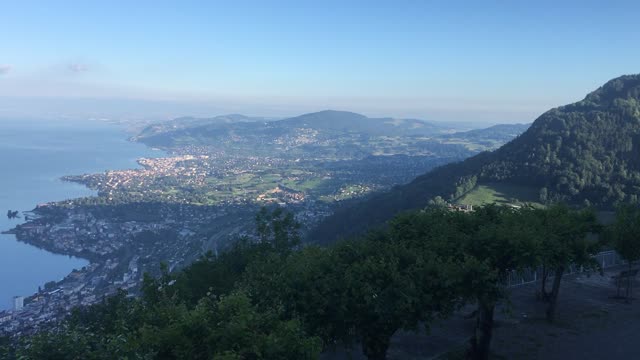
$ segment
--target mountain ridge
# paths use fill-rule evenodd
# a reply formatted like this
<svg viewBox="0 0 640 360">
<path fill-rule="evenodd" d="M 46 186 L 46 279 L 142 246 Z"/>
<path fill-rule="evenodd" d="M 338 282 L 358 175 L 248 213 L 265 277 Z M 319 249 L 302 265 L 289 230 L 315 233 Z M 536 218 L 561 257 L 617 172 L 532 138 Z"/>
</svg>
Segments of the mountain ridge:
<svg viewBox="0 0 640 360">
<path fill-rule="evenodd" d="M 445 130 L 441 127 L 428 121 L 414 119 L 376 118 L 368 117 L 364 115 L 348 111 L 324 110 L 318 112 L 303 114 L 302 115 L 274 122 L 273 125 L 307 126 L 316 129 L 320 129 L 346 131 L 358 131 L 375 135 L 378 134 L 387 134 L 385 131 L 393 133 L 395 129 L 400 129 L 408 134 L 417 134 L 424 135 L 438 133 Z"/>
<path fill-rule="evenodd" d="M 410 183 L 339 208 L 312 233 L 311 239 L 318 242 L 331 241 L 382 223 L 398 212 L 424 207 L 437 196 L 453 202 L 479 184 L 485 182 L 502 182 L 539 188 L 541 202 L 558 201 L 610 208 L 620 202 L 638 203 L 640 195 L 640 75 L 626 75 L 611 80 L 588 95 L 581 101 L 549 110 L 536 119 L 528 130 L 493 152 L 484 152 L 460 162 L 445 165 L 420 176 Z"/>
<path fill-rule="evenodd" d="M 168 131 L 182 130 L 191 127 L 195 127 L 213 125 L 218 125 L 245 122 L 254 122 L 265 121 L 267 118 L 259 117 L 252 117 L 240 114 L 228 114 L 224 115 L 219 115 L 214 117 L 204 118 L 189 116 L 184 116 L 160 123 L 148 125 L 137 134 L 133 139 L 137 141 L 145 138 L 158 135 Z"/>
<path fill-rule="evenodd" d="M 171 139 L 177 138 L 183 134 L 203 134 L 218 135 L 224 133 L 233 133 L 239 131 L 251 131 L 255 136 L 276 134 L 283 135 L 296 129 L 308 129 L 333 133 L 338 132 L 355 132 L 373 136 L 386 135 L 394 136 L 403 135 L 433 135 L 445 133 L 448 129 L 433 123 L 422 120 L 413 119 L 371 118 L 354 112 L 331 110 L 324 110 L 283 119 L 252 118 L 241 115 L 226 115 L 209 118 L 202 118 L 182 117 L 164 123 L 151 125 L 144 129 L 132 139 L 154 146 L 171 145 Z M 198 141 L 206 142 L 206 137 L 197 136 Z"/>
</svg>

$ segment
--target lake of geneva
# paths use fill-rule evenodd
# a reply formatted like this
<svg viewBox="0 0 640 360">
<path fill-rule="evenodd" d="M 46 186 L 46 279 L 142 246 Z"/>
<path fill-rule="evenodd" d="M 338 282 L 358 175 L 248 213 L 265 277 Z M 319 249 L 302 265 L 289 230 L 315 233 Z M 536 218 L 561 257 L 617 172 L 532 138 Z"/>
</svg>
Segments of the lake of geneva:
<svg viewBox="0 0 640 360">
<path fill-rule="evenodd" d="M 95 193 L 80 185 L 60 181 L 60 176 L 67 175 L 101 172 L 110 169 L 137 168 L 136 158 L 161 156 L 162 152 L 151 150 L 143 145 L 127 141 L 128 135 L 123 127 L 98 121 L 33 121 L 0 119 L 0 231 L 8 230 L 25 220 L 21 219 L 9 220 L 6 215 L 7 210 L 29 211 L 41 203 L 91 195 Z M 31 295 L 47 282 L 60 280 L 75 268 L 81 268 L 87 264 L 87 260 L 51 253 L 17 241 L 13 235 L 0 235 L 0 309 L 10 308 L 12 296 L 24 296 Z"/>
</svg>

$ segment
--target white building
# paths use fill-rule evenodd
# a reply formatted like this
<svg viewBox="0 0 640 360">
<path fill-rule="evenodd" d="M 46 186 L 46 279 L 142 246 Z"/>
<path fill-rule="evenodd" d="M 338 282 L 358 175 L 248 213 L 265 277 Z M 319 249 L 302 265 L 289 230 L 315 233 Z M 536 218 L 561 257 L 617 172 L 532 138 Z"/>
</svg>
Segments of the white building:
<svg viewBox="0 0 640 360">
<path fill-rule="evenodd" d="M 13 307 L 14 311 L 20 311 L 23 309 L 24 305 L 24 297 L 22 296 L 14 296 L 13 299 Z"/>
</svg>

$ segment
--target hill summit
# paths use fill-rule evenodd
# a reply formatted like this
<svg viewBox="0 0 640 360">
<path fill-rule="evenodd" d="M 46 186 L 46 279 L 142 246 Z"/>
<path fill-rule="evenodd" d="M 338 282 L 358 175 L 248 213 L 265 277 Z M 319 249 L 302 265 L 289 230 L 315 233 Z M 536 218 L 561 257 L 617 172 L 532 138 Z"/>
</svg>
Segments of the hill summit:
<svg viewBox="0 0 640 360">
<path fill-rule="evenodd" d="M 573 202 L 584 201 L 601 206 L 611 205 L 616 202 L 637 202 L 640 191 L 640 75 L 621 77 L 610 81 L 580 102 L 550 110 L 539 117 L 525 133 L 505 145 L 485 160 L 478 175 L 479 180 L 505 181 L 539 187 L 549 200 Z"/>
<path fill-rule="evenodd" d="M 607 208 L 621 202 L 638 203 L 640 194 L 640 75 L 627 75 L 612 80 L 588 95 L 582 101 L 550 110 L 541 115 L 525 133 L 493 152 L 480 154 L 461 162 L 443 166 L 417 178 L 408 184 L 343 207 L 319 226 L 313 237 L 317 240 L 335 238 L 385 221 L 399 211 L 424 207 L 437 196 L 453 203 L 482 183 L 500 183 L 520 186 L 534 189 L 540 202 L 559 201 L 576 204 L 584 204 Z"/>
<path fill-rule="evenodd" d="M 273 119 L 250 117 L 235 114 L 206 118 L 183 117 L 167 122 L 151 125 L 141 131 L 134 139 L 145 143 L 151 146 L 171 146 L 182 143 L 188 143 L 192 145 L 205 145 L 218 144 L 230 137 L 240 137 L 249 139 L 253 142 L 273 142 L 282 137 L 294 137 L 306 131 L 328 139 L 343 136 L 347 133 L 353 134 L 357 133 L 367 136 L 430 136 L 446 133 L 451 129 L 427 121 L 412 119 L 380 118 L 371 118 L 353 112 L 330 110 L 325 110 L 284 119 Z"/>
</svg>

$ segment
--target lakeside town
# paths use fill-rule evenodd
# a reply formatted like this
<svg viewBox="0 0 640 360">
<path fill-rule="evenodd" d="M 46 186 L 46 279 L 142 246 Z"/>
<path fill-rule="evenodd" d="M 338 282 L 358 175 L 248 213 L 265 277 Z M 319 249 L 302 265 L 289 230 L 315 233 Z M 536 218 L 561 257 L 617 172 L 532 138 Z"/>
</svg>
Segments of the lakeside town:
<svg viewBox="0 0 640 360">
<path fill-rule="evenodd" d="M 233 239 L 252 236 L 252 219 L 260 206 L 272 204 L 289 207 L 303 224 L 312 224 L 330 213 L 326 202 L 311 200 L 305 193 L 278 183 L 236 194 L 227 201 L 207 204 L 191 204 L 185 196 L 165 196 L 162 201 L 137 202 L 128 195 L 140 189 L 147 198 L 159 193 L 158 180 L 171 176 L 183 186 L 202 186 L 203 178 L 212 175 L 204 170 L 208 167 L 207 156 L 178 156 L 173 158 L 143 159 L 139 161 L 144 167 L 138 170 L 109 171 L 104 174 L 82 176 L 89 186 L 97 186 L 99 194 L 96 198 L 76 199 L 40 205 L 29 214 L 28 221 L 9 231 L 19 240 L 54 253 L 76 256 L 91 261 L 87 266 L 75 270 L 59 282 L 48 283 L 32 296 L 14 298 L 13 309 L 0 312 L 0 331 L 17 335 L 29 333 L 55 323 L 76 307 L 94 304 L 122 289 L 133 295 L 137 294 L 144 273 L 158 274 L 162 262 L 170 271 L 188 264 L 208 251 L 219 252 Z M 184 167 L 185 162 L 194 161 L 200 166 Z M 254 166 L 259 162 L 250 158 L 244 163 Z M 243 174 L 250 170 L 238 171 L 231 169 L 230 173 Z M 104 179 L 94 185 L 90 182 L 97 178 Z"/>
<path fill-rule="evenodd" d="M 138 159 L 139 169 L 108 170 L 102 173 L 64 176 L 63 181 L 79 183 L 97 191 L 97 196 L 73 199 L 39 205 L 29 215 L 26 222 L 9 231 L 19 240 L 54 253 L 87 259 L 89 264 L 68 274 L 62 281 L 44 284 L 34 295 L 14 298 L 13 309 L 0 312 L 0 332 L 17 335 L 36 331 L 59 321 L 75 307 L 94 304 L 123 289 L 132 297 L 138 294 L 144 274 L 159 276 L 162 264 L 170 271 L 186 266 L 207 252 L 215 254 L 229 246 L 235 239 L 254 236 L 254 217 L 262 206 L 285 206 L 307 230 L 332 213 L 332 206 L 404 183 L 434 167 L 466 157 L 467 151 L 455 156 L 460 149 L 459 145 L 429 145 L 417 153 L 411 153 L 420 143 L 415 138 L 403 145 L 398 139 L 393 141 L 393 151 L 380 156 L 369 153 L 336 156 L 303 147 L 311 144 L 326 143 L 317 132 L 304 131 L 296 136 L 275 141 L 270 145 L 264 140 L 262 146 L 282 147 L 283 151 L 269 151 L 274 155 L 250 154 L 243 150 L 189 144 L 165 148 L 167 157 Z M 349 135 L 337 146 L 349 147 L 354 135 Z"/>
</svg>

